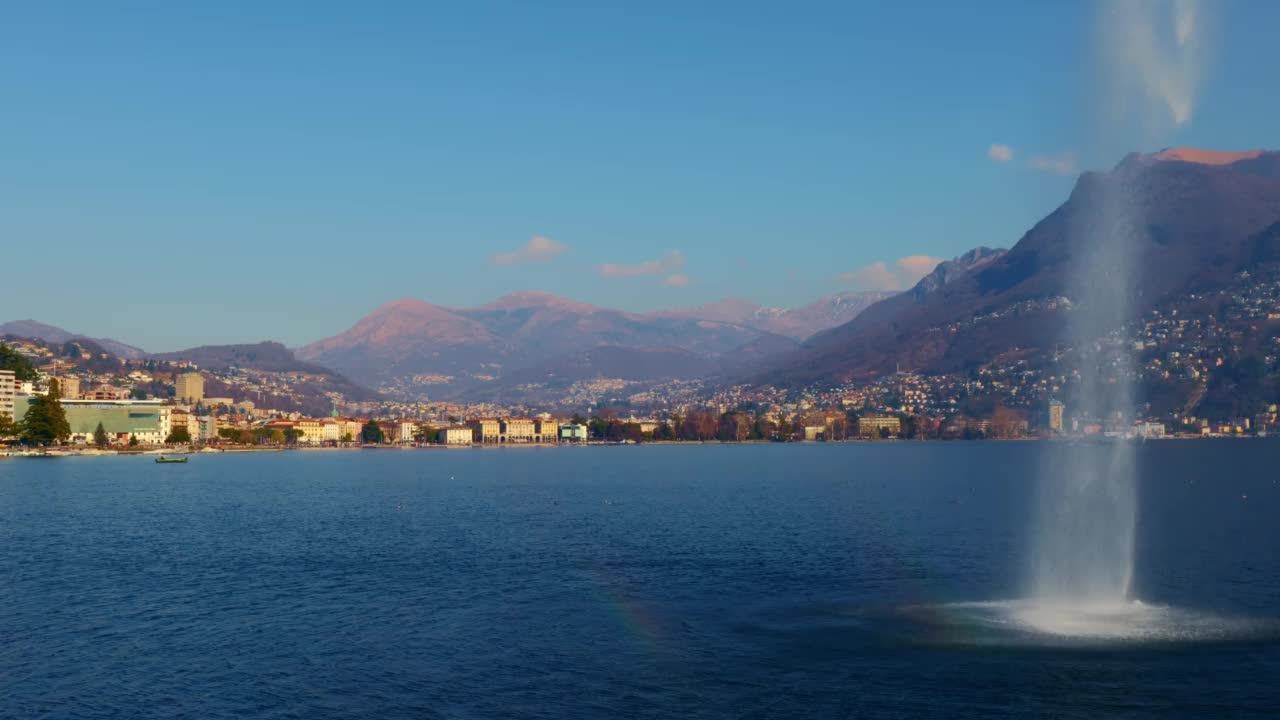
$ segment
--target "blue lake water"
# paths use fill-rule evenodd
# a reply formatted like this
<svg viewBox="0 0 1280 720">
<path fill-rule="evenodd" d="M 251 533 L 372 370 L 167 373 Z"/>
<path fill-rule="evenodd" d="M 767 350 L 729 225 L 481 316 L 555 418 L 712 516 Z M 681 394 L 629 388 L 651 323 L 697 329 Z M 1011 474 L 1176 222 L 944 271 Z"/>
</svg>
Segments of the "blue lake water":
<svg viewBox="0 0 1280 720">
<path fill-rule="evenodd" d="M 1278 717 L 1280 710 L 1280 441 L 1153 442 L 1141 447 L 1135 593 L 1158 621 L 1129 637 L 1095 637 L 1035 632 L 1011 610 L 1026 593 L 1037 473 L 1048 453 L 1089 452 L 1090 448 L 1042 443 L 919 443 L 330 452 L 196 456 L 185 467 L 126 457 L 0 460 L 0 718 L 1217 718 Z"/>
</svg>

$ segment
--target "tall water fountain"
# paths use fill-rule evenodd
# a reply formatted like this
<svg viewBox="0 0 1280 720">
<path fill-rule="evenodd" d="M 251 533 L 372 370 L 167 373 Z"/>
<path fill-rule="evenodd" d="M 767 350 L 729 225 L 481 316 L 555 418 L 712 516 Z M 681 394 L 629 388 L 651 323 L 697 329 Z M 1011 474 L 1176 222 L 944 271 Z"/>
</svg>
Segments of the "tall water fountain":
<svg viewBox="0 0 1280 720">
<path fill-rule="evenodd" d="M 1119 438 L 1106 442 L 1055 447 L 1045 452 L 1031 561 L 1031 585 L 1024 619 L 1043 630 L 1072 634 L 1079 632 L 1125 633 L 1134 614 L 1148 616 L 1152 610 L 1134 598 L 1135 532 L 1138 500 L 1134 445 Z M 1132 318 L 1141 272 L 1136 252 L 1147 241 L 1142 181 L 1122 167 L 1111 173 L 1084 177 L 1076 190 L 1070 222 L 1070 267 L 1067 291 L 1074 303 L 1063 342 L 1071 370 L 1079 375 L 1067 402 L 1073 415 L 1102 424 L 1103 428 L 1122 432 L 1130 428 L 1134 409 L 1132 350 L 1122 329 Z M 1093 109 L 1100 121 L 1095 144 L 1102 147 L 1141 138 L 1154 143 L 1190 120 L 1199 69 L 1201 10 L 1194 0 L 1145 0 L 1132 3 L 1099 5 L 1097 47 L 1100 87 L 1110 87 L 1112 95 Z"/>
<path fill-rule="evenodd" d="M 1048 450 L 1042 472 L 1031 593 L 1034 604 L 1047 608 L 1087 608 L 1093 611 L 1128 606 L 1132 588 L 1136 510 L 1134 445 L 1119 439 L 1103 443 Z M 1131 349 L 1121 329 L 1131 316 L 1136 285 L 1135 251 L 1142 240 L 1141 203 L 1129 189 L 1122 174 L 1095 177 L 1078 190 L 1079 210 L 1072 219 L 1073 254 L 1069 289 L 1074 302 L 1065 339 L 1078 379 L 1077 391 L 1071 395 L 1072 413 L 1117 431 L 1128 427 L 1133 407 Z"/>
<path fill-rule="evenodd" d="M 1029 579 L 1026 594 L 1013 600 L 950 604 L 944 615 L 963 625 L 982 627 L 1011 642 L 1097 642 L 1219 638 L 1258 632 L 1255 622 L 1143 602 L 1134 593 L 1135 539 L 1138 522 L 1137 447 L 1128 440 L 1098 434 L 1092 440 L 1044 445 L 1029 551 Z M 1073 378 L 1066 400 L 1070 414 L 1121 434 L 1130 429 L 1135 407 L 1132 347 L 1124 327 L 1132 321 L 1141 282 L 1139 250 L 1149 243 L 1141 159 L 1108 173 L 1082 176 L 1066 212 L 1069 266 L 1065 290 L 1073 304 L 1060 348 Z M 1191 118 L 1200 67 L 1205 9 L 1194 0 L 1136 0 L 1122 3 L 1099 2 L 1095 53 L 1099 71 L 1094 89 L 1110 89 L 1110 96 L 1093 98 L 1087 107 L 1097 135 L 1089 143 L 1099 155 L 1120 154 L 1136 147 L 1157 147 Z"/>
</svg>

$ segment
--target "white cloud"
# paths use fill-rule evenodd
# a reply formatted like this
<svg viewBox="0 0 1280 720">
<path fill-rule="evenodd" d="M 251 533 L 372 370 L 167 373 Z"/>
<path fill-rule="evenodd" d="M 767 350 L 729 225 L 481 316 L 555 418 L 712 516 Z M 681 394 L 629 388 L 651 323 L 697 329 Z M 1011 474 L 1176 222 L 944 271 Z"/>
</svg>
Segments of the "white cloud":
<svg viewBox="0 0 1280 720">
<path fill-rule="evenodd" d="M 633 265 L 607 263 L 600 265 L 600 276 L 608 278 L 619 278 L 649 276 L 669 273 L 682 267 L 685 261 L 682 251 L 675 250 L 667 253 L 657 260 L 652 260 Z"/>
<path fill-rule="evenodd" d="M 878 261 L 854 270 L 842 273 L 836 277 L 839 282 L 863 290 L 895 291 L 910 288 L 935 269 L 942 259 L 924 255 L 911 255 L 896 260 L 891 268 L 885 261 Z"/>
<path fill-rule="evenodd" d="M 854 270 L 842 273 L 837 277 L 839 282 L 865 290 L 894 290 L 899 288 L 898 278 L 887 266 L 885 262 L 879 261 Z"/>
<path fill-rule="evenodd" d="M 923 255 L 913 255 L 901 258 L 895 264 L 898 273 L 905 287 L 913 286 L 921 279 L 933 271 L 944 259 Z"/>
<path fill-rule="evenodd" d="M 494 254 L 491 259 L 494 264 L 507 265 L 542 262 L 546 262 L 562 254 L 568 250 L 568 246 L 553 239 L 542 236 L 532 236 L 527 243 L 513 251 Z"/>
<path fill-rule="evenodd" d="M 666 277 L 663 282 L 663 285 L 673 287 L 684 287 L 690 285 L 690 278 L 684 274 L 673 274 Z"/>
<path fill-rule="evenodd" d="M 987 153 L 987 157 L 991 160 L 998 163 L 1006 163 L 1010 161 L 1014 158 L 1014 151 L 1010 146 L 1005 144 L 994 143 L 989 146 Z"/>
<path fill-rule="evenodd" d="M 1027 165 L 1031 169 L 1065 175 L 1073 175 L 1079 171 L 1075 153 L 1071 151 L 1065 151 L 1055 154 L 1039 154 L 1028 156 Z"/>
</svg>

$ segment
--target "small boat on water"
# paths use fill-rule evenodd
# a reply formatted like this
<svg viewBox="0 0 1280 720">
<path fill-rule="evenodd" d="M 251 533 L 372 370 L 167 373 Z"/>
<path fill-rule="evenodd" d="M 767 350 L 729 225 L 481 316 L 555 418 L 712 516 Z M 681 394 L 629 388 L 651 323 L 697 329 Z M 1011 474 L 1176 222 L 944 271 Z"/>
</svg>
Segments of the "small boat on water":
<svg viewBox="0 0 1280 720">
<path fill-rule="evenodd" d="M 184 464 L 188 462 L 188 458 L 184 457 L 180 458 L 167 458 L 162 456 L 155 459 L 156 464 Z"/>
</svg>

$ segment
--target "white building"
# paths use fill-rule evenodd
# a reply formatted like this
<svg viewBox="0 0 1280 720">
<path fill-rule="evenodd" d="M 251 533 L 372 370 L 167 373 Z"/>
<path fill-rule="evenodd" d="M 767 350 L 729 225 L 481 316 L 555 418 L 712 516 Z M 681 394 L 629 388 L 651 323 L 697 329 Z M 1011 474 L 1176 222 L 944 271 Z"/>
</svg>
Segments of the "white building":
<svg viewBox="0 0 1280 720">
<path fill-rule="evenodd" d="M 1151 421 L 1137 423 L 1135 427 L 1135 432 L 1138 437 L 1150 439 L 1164 437 L 1166 429 L 1163 423 Z"/>
<path fill-rule="evenodd" d="M 413 443 L 418 432 L 418 423 L 411 420 L 400 420 L 396 422 L 396 434 L 395 441 L 402 443 Z"/>
<path fill-rule="evenodd" d="M 342 423 L 333 419 L 325 419 L 321 421 L 321 436 L 323 442 L 336 442 L 340 441 L 342 434 Z"/>
<path fill-rule="evenodd" d="M 578 423 L 567 423 L 559 426 L 559 436 L 560 442 L 569 443 L 586 443 L 588 436 L 588 426 Z"/>
<path fill-rule="evenodd" d="M 217 437 L 218 426 L 215 417 L 211 414 L 198 417 L 198 434 L 191 437 L 202 441 L 208 441 Z"/>
<path fill-rule="evenodd" d="M 171 408 L 159 400 L 61 400 L 71 431 L 70 442 L 81 444 L 93 443 L 95 430 L 100 424 L 112 442 L 126 442 L 132 438 L 144 445 L 159 445 L 166 440 L 171 430 Z M 15 401 L 15 412 L 25 417 L 32 398 L 28 396 L 19 396 Z"/>
</svg>

